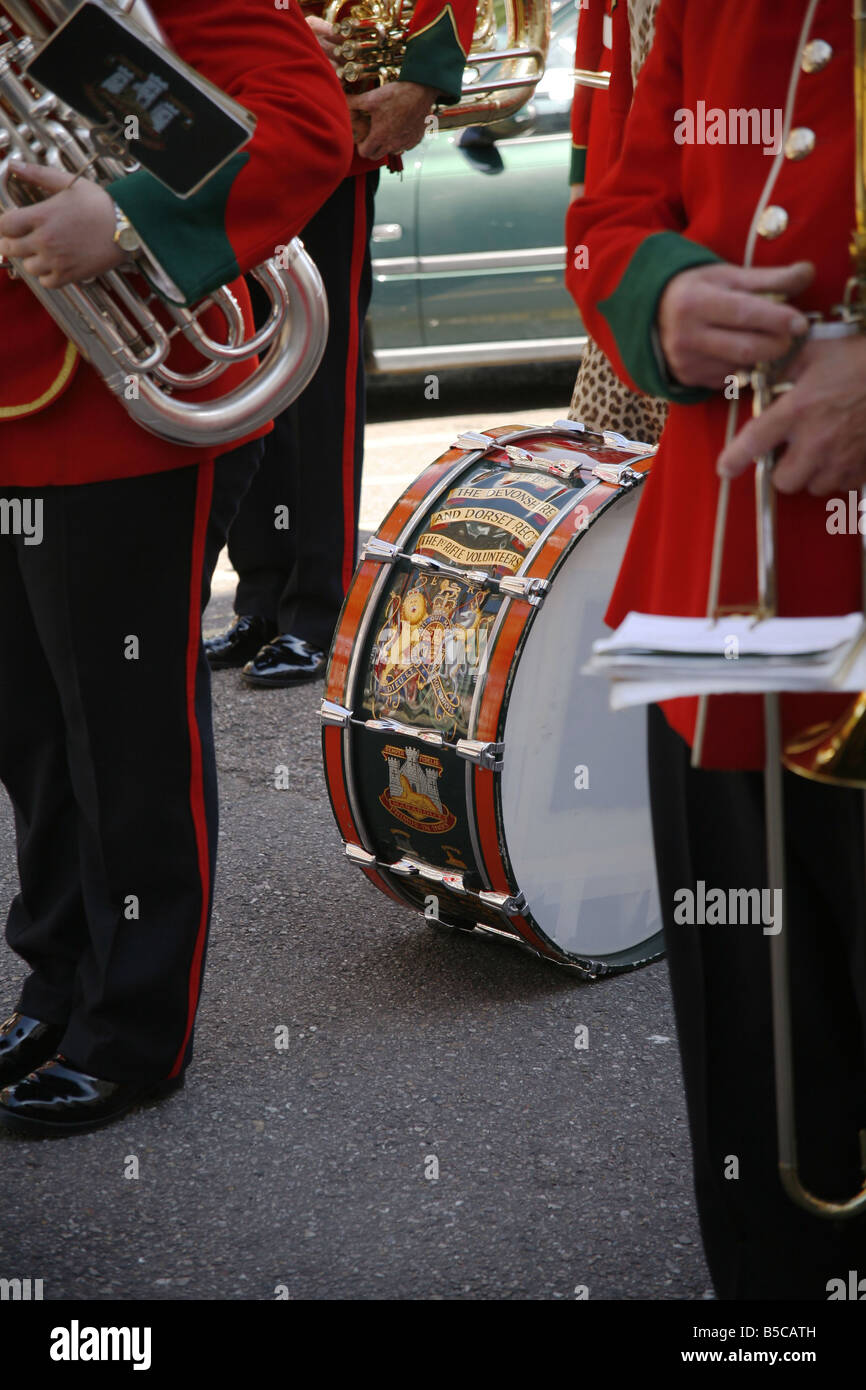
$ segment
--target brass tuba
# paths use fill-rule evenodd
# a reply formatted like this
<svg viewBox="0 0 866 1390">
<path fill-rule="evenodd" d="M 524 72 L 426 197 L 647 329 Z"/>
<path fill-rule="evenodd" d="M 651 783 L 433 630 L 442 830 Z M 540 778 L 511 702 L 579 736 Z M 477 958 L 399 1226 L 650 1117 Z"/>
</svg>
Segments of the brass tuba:
<svg viewBox="0 0 866 1390">
<path fill-rule="evenodd" d="M 16 264 L 10 269 L 26 284 L 136 422 L 145 429 L 176 444 L 195 446 L 225 445 L 258 429 L 291 403 L 309 382 L 321 359 L 328 332 L 327 302 L 319 273 L 297 238 L 252 272 L 270 301 L 267 320 L 256 334 L 247 338 L 241 309 L 229 288 L 221 287 L 191 309 L 166 300 L 147 292 L 132 267 L 110 271 L 90 282 L 49 290 Z M 50 35 L 77 7 L 78 0 L 0 0 L 0 212 L 22 206 L 27 198 L 14 178 L 16 160 L 47 164 L 107 184 L 135 167 L 108 153 L 79 115 L 30 80 L 23 68 Z M 178 400 L 177 392 L 193 392 L 217 380 L 229 366 L 258 356 L 261 362 L 246 380 L 223 395 L 200 401 Z M 201 365 L 181 375 L 167 365 L 174 335 L 182 335 L 196 349 Z M 149 37 L 165 42 L 157 21 L 143 0 L 114 4 L 117 11 L 133 18 Z M 200 315 L 215 307 L 223 318 L 217 338 L 206 330 Z M 142 261 L 155 285 L 165 281 L 159 266 Z"/>
<path fill-rule="evenodd" d="M 475 29 L 469 52 L 461 99 L 454 106 L 439 108 L 435 114 L 440 129 L 488 123 L 511 116 L 530 99 L 544 72 L 550 33 L 550 0 L 505 0 L 508 33 L 505 47 L 497 49 L 497 24 L 493 0 L 479 0 Z M 414 10 L 414 0 L 333 0 L 325 7 L 323 17 L 336 28 L 340 41 L 337 46 L 338 76 L 345 86 L 376 85 L 397 79 L 405 55 L 408 29 Z M 485 80 L 481 70 L 492 64 L 501 65 L 501 71 Z M 316 8 L 315 0 L 302 0 L 305 9 Z"/>
</svg>

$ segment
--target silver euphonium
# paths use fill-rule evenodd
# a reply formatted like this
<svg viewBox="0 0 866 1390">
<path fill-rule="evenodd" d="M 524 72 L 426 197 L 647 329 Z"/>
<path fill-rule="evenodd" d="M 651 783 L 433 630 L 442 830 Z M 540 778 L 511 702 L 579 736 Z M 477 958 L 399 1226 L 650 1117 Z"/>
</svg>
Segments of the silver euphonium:
<svg viewBox="0 0 866 1390">
<path fill-rule="evenodd" d="M 226 445 L 254 431 L 275 417 L 302 392 L 319 365 L 329 331 L 327 303 L 319 272 L 296 237 L 252 272 L 270 300 L 269 318 L 255 335 L 247 338 L 241 310 L 231 290 L 223 286 L 189 309 L 150 292 L 133 265 L 105 273 L 94 281 L 48 290 L 16 263 L 13 268 L 131 416 L 143 428 L 174 443 L 193 446 Z M 108 184 L 136 167 L 104 153 L 86 122 L 54 95 L 38 87 L 22 70 L 44 41 L 75 9 L 79 0 L 38 0 L 38 9 L 24 0 L 0 0 L 0 212 L 21 206 L 25 198 L 13 178 L 16 160 L 49 165 Z M 215 381 L 228 367 L 259 354 L 260 364 L 244 382 L 222 395 L 198 402 L 177 399 L 176 392 L 193 392 Z M 179 374 L 166 364 L 175 335 L 181 334 L 196 348 L 202 362 L 193 372 Z M 166 42 L 157 21 L 143 0 L 114 4 L 114 9 L 134 19 L 151 38 Z M 224 324 L 218 340 L 204 329 L 201 314 L 216 307 Z M 155 263 L 148 266 L 148 274 L 158 286 L 162 272 Z"/>
</svg>

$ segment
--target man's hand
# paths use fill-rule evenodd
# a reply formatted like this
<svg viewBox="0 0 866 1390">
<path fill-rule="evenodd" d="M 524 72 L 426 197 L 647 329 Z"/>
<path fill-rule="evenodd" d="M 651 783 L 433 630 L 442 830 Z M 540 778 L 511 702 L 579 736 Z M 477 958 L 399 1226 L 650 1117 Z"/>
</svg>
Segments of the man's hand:
<svg viewBox="0 0 866 1390">
<path fill-rule="evenodd" d="M 108 193 L 85 177 L 73 183 L 73 175 L 53 168 L 15 163 L 14 168 L 16 178 L 53 195 L 40 202 L 4 213 L 0 218 L 0 255 L 18 261 L 27 273 L 38 278 L 43 287 L 52 289 L 93 278 L 117 266 L 127 258 L 113 240 L 116 223 L 113 203 Z"/>
<path fill-rule="evenodd" d="M 791 348 L 795 338 L 807 332 L 808 322 L 796 308 L 762 297 L 771 293 L 786 297 L 798 295 L 811 283 L 815 268 L 807 261 L 784 267 L 745 268 L 727 264 L 704 265 L 681 272 L 668 282 L 658 304 L 657 321 L 662 350 L 672 375 L 683 385 L 722 390 L 726 378 L 758 363 L 782 358 Z"/>
<path fill-rule="evenodd" d="M 369 132 L 358 146 L 358 153 L 364 158 L 375 160 L 391 154 L 401 154 L 417 145 L 427 132 L 425 122 L 438 95 L 437 88 L 397 80 L 383 85 L 369 92 L 348 95 L 350 111 L 366 113 L 370 122 Z"/>
<path fill-rule="evenodd" d="M 570 185 L 569 199 L 569 203 L 573 202 L 584 196 L 585 190 L 585 183 L 575 183 Z"/>
<path fill-rule="evenodd" d="M 335 27 L 317 16 L 307 16 L 306 21 L 332 65 L 337 68 L 336 53 L 336 47 L 338 39 Z"/>
<path fill-rule="evenodd" d="M 795 385 L 777 398 L 766 412 L 748 423 L 721 454 L 716 468 L 720 475 L 734 478 L 746 470 L 756 456 L 786 446 L 773 473 L 774 486 L 782 493 L 806 492 L 820 497 L 859 488 L 866 480 L 866 338 L 860 336 L 844 339 L 807 342 L 786 373 Z"/>
</svg>

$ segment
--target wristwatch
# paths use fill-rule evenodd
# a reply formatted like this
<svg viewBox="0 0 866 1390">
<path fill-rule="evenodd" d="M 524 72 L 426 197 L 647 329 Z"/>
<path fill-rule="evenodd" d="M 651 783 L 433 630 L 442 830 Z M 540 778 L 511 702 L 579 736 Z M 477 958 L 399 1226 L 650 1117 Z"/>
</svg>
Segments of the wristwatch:
<svg viewBox="0 0 866 1390">
<path fill-rule="evenodd" d="M 133 255 L 142 249 L 141 239 L 133 226 L 120 207 L 115 202 L 114 207 L 116 225 L 113 240 L 127 255 Z"/>
</svg>

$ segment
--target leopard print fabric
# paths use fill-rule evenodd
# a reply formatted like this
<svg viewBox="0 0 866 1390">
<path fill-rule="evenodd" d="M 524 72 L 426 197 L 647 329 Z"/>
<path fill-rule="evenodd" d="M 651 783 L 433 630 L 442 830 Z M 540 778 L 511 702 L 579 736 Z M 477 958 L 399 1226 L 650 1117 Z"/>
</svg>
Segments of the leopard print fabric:
<svg viewBox="0 0 866 1390">
<path fill-rule="evenodd" d="M 588 339 L 575 383 L 569 414 L 570 419 L 579 420 L 589 428 L 599 431 L 614 430 L 634 440 L 655 444 L 660 438 L 667 416 L 666 402 L 630 390 L 615 374 L 606 356 L 592 339 Z"/>
<path fill-rule="evenodd" d="M 667 405 L 664 401 L 633 392 L 620 381 L 603 352 L 593 340 L 589 339 L 579 367 L 568 417 L 582 421 L 587 427 L 598 430 L 615 430 L 632 439 L 654 444 L 659 441 L 667 416 Z M 628 0 L 632 64 L 632 79 L 634 84 L 652 44 L 658 0 Z"/>
<path fill-rule="evenodd" d="M 651 47 L 654 35 L 655 21 L 659 0 L 628 0 L 628 11 L 631 45 L 632 73 L 632 83 L 636 85 L 638 76 Z"/>
</svg>

